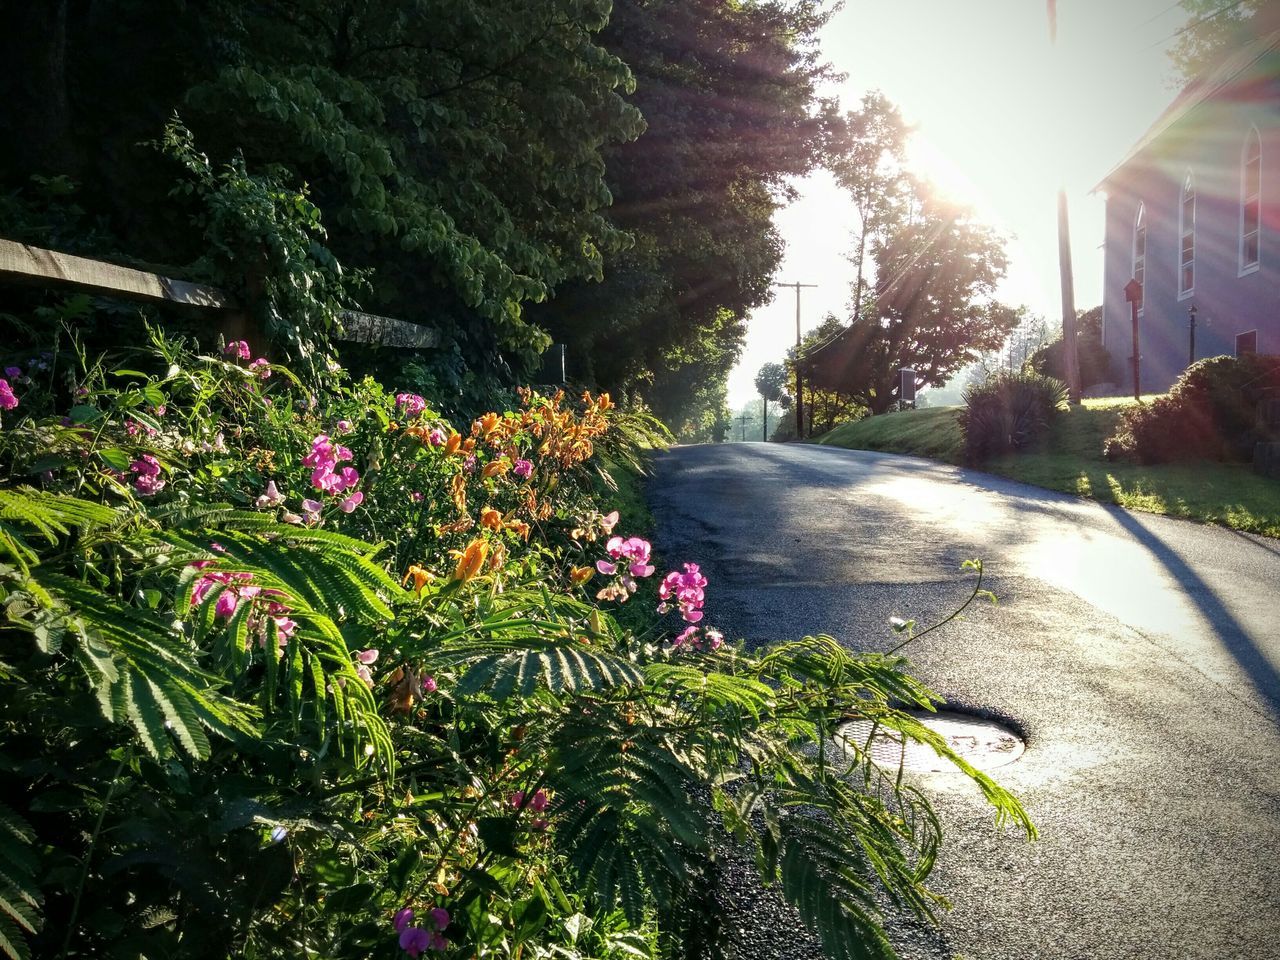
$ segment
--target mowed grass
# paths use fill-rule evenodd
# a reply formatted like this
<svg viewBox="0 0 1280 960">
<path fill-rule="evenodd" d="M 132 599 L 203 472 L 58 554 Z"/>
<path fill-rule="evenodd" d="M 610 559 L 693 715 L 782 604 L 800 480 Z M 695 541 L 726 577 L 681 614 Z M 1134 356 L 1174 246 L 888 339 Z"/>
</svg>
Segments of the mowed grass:
<svg viewBox="0 0 1280 960">
<path fill-rule="evenodd" d="M 1104 460 L 1102 453 L 1103 441 L 1112 434 L 1121 411 L 1135 401 L 1127 398 L 1089 399 L 1056 418 L 1043 451 L 1004 456 L 980 465 L 985 471 L 1038 486 L 1116 504 L 1129 509 L 1225 525 L 1231 528 L 1280 538 L 1280 482 L 1255 475 L 1249 465 L 1202 461 L 1148 466 Z M 924 456 L 955 464 L 963 463 L 963 437 L 956 417 L 962 407 L 951 406 L 887 414 L 835 428 L 814 442 L 853 449 L 865 449 Z"/>
</svg>

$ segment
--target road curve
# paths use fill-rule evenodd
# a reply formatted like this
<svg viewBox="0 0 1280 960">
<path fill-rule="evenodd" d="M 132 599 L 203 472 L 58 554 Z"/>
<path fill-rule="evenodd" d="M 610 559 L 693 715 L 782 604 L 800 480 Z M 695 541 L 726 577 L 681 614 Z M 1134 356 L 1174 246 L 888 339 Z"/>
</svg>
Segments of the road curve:
<svg viewBox="0 0 1280 960">
<path fill-rule="evenodd" d="M 708 573 L 707 621 L 752 644 L 825 631 L 860 651 L 887 648 L 890 615 L 930 622 L 950 612 L 968 595 L 970 583 L 958 570 L 963 559 L 981 557 L 1000 604 L 979 606 L 907 650 L 916 673 L 956 707 L 1006 718 L 1027 737 L 1027 752 L 997 776 L 1021 798 L 1042 832 L 1035 844 L 995 830 L 980 797 L 953 774 L 923 776 L 948 832 L 934 885 L 955 904 L 937 931 L 922 932 L 905 923 L 896 934 L 904 959 L 923 959 L 1273 960 L 1280 957 L 1280 564 L 1280 542 L 1128 511 L 917 458 L 801 445 L 730 444 L 673 448 L 659 457 L 648 495 L 657 521 L 657 545 L 668 561 L 696 560 Z M 760 951 L 749 916 L 736 918 L 735 954 L 751 956 L 815 956 L 812 943 L 799 940 Z"/>
</svg>

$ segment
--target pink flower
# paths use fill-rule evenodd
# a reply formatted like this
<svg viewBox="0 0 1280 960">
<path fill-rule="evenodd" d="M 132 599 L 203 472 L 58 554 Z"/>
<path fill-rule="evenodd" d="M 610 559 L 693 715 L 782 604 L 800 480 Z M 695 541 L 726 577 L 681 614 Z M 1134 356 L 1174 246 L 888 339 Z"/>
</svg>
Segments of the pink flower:
<svg viewBox="0 0 1280 960">
<path fill-rule="evenodd" d="M 357 664 L 355 668 L 355 672 L 370 690 L 374 687 L 374 683 L 371 671 L 365 664 Z"/>
<path fill-rule="evenodd" d="M 254 360 L 250 363 L 248 368 L 250 372 L 256 373 L 259 378 L 263 380 L 269 378 L 272 374 L 270 362 L 265 358 L 259 358 Z"/>
<path fill-rule="evenodd" d="M 280 505 L 285 499 L 278 489 L 275 481 L 273 480 L 268 482 L 265 492 L 256 499 L 256 506 L 261 509 L 273 508 Z"/>
<path fill-rule="evenodd" d="M 291 638 L 295 632 L 298 624 L 289 617 L 273 617 L 279 640 L 282 644 L 287 642 Z"/>
<path fill-rule="evenodd" d="M 673 650 L 688 647 L 692 649 L 713 651 L 720 648 L 724 642 L 722 632 L 711 628 L 701 628 L 697 626 L 689 626 L 672 641 Z"/>
<path fill-rule="evenodd" d="M 306 523 L 311 523 L 318 522 L 320 518 L 320 512 L 322 508 L 322 504 L 317 501 L 305 498 L 302 502 L 302 508 Z"/>
<path fill-rule="evenodd" d="M 704 590 L 708 581 L 700 572 L 697 564 L 687 563 L 683 565 L 683 572 L 673 571 L 666 575 L 659 587 L 659 595 L 661 602 L 658 607 L 659 613 L 666 613 L 671 609 L 672 603 L 679 609 L 684 620 L 690 623 L 697 623 L 703 618 Z"/>
<path fill-rule="evenodd" d="M 617 571 L 617 565 L 608 561 L 601 559 L 596 562 L 596 567 L 599 572 L 606 576 L 613 576 Z"/>
<path fill-rule="evenodd" d="M 535 812 L 541 812 L 545 810 L 549 802 L 549 798 L 544 790 L 540 789 L 526 800 L 526 794 L 522 791 L 516 791 L 511 798 L 511 806 L 515 809 L 519 810 L 527 808 Z"/>
<path fill-rule="evenodd" d="M 421 396 L 409 393 L 401 393 L 396 395 L 396 406 L 406 417 L 413 417 L 423 412 L 426 408 L 426 402 Z"/>
<path fill-rule="evenodd" d="M 359 662 L 366 665 L 370 665 L 376 662 L 379 656 L 379 650 L 372 648 L 357 652 L 356 657 Z"/>
<path fill-rule="evenodd" d="M 339 433 L 348 433 L 352 432 L 354 428 L 352 422 L 344 419 L 337 422 L 336 426 Z"/>
<path fill-rule="evenodd" d="M 516 459 L 512 472 L 515 476 L 527 479 L 533 474 L 533 462 L 527 459 Z"/>
<path fill-rule="evenodd" d="M 434 693 L 438 688 L 437 682 L 430 676 L 424 676 L 421 683 L 422 691 L 425 693 Z"/>
<path fill-rule="evenodd" d="M 150 454 L 143 454 L 139 459 L 131 462 L 129 470 L 136 475 L 134 481 L 134 486 L 137 493 L 143 496 L 153 496 L 161 491 L 167 483 L 161 476 L 161 468 L 158 460 Z"/>
<path fill-rule="evenodd" d="M 610 533 L 619 521 L 619 512 L 615 510 L 602 518 L 601 523 L 602 530 L 606 533 Z"/>
<path fill-rule="evenodd" d="M 0 378 L 0 410 L 14 410 L 19 404 L 18 399 L 12 390 L 7 380 Z"/>
<path fill-rule="evenodd" d="M 226 618 L 233 616 L 239 605 L 240 599 L 233 588 L 227 588 L 219 595 L 214 608 L 214 612 L 216 616 Z"/>
<path fill-rule="evenodd" d="M 339 507 L 344 513 L 352 513 L 364 499 L 364 494 L 360 491 L 355 491 L 340 502 Z"/>
<path fill-rule="evenodd" d="M 477 457 L 473 454 L 465 458 L 463 465 L 464 470 L 468 473 L 474 473 L 477 466 Z"/>
<path fill-rule="evenodd" d="M 242 359 L 249 360 L 251 353 L 249 346 L 246 341 L 241 340 L 229 342 L 224 349 L 224 355 L 233 359 Z"/>
<path fill-rule="evenodd" d="M 428 443 L 434 447 L 439 447 L 444 445 L 447 441 L 447 437 L 443 430 L 437 427 L 432 429 L 428 435 Z"/>
<path fill-rule="evenodd" d="M 425 498 L 424 494 L 419 491 L 413 491 L 410 495 L 411 500 L 416 503 L 421 503 Z"/>
</svg>

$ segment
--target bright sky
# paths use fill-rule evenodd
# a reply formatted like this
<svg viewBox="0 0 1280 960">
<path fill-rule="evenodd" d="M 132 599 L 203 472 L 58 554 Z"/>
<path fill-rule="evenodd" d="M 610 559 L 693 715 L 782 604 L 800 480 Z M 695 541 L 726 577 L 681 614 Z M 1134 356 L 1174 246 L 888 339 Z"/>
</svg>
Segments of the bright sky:
<svg viewBox="0 0 1280 960">
<path fill-rule="evenodd" d="M 865 91 L 880 88 L 917 128 L 911 154 L 917 168 L 1007 236 L 1010 272 L 999 294 L 1004 301 L 1056 319 L 1061 317 L 1056 231 L 1056 191 L 1065 182 L 1070 210 L 1076 306 L 1082 309 L 1101 303 L 1103 201 L 1088 194 L 1175 96 L 1165 49 L 1186 18 L 1175 0 L 1058 0 L 1059 48 L 1056 55 L 1049 43 L 1045 0 L 850 0 L 827 26 L 822 42 L 826 57 L 848 77 L 836 90 L 846 109 L 856 107 Z M 819 284 L 802 292 L 802 328 L 816 326 L 829 311 L 845 317 L 853 271 L 846 258 L 851 248 L 852 206 L 824 172 L 800 182 L 802 197 L 775 218 L 788 247 L 776 281 Z M 774 302 L 753 313 L 743 357 L 729 379 L 729 405 L 734 410 L 757 397 L 753 376 L 764 362 L 780 360 L 795 340 L 795 291 L 779 290 Z"/>
</svg>

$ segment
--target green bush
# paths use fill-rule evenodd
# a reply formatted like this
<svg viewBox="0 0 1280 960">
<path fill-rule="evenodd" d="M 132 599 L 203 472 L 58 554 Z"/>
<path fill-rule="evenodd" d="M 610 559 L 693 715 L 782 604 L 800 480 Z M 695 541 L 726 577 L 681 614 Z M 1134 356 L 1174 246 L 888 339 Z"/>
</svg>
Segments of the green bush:
<svg viewBox="0 0 1280 960">
<path fill-rule="evenodd" d="M 1032 372 L 1014 373 L 999 372 L 980 383 L 966 387 L 963 397 L 966 406 L 959 416 L 965 440 L 965 453 L 967 461 L 976 463 L 997 455 L 1029 448 L 1042 440 L 1054 415 L 1068 406 L 1067 388 L 1061 381 Z"/>
<path fill-rule="evenodd" d="M 1077 313 L 1077 353 L 1082 390 L 1098 384 L 1111 382 L 1115 379 L 1111 357 L 1103 344 L 1101 326 L 1101 306 Z M 1066 381 L 1066 376 L 1063 357 L 1064 349 L 1063 338 L 1060 331 L 1057 337 L 1034 352 L 1026 363 L 1035 372 Z"/>
<path fill-rule="evenodd" d="M 331 371 L 324 387 L 311 387 L 235 342 L 213 357 L 159 339 L 123 366 L 64 347 L 4 377 L 0 441 L 0 956 L 25 957 L 397 958 L 428 951 L 452 957 L 682 957 L 689 928 L 715 899 L 705 867 L 717 844 L 741 842 L 837 960 L 891 956 L 874 891 L 924 916 L 939 902 L 926 885 L 942 835 L 926 798 L 855 745 L 833 752 L 831 735 L 848 718 L 867 718 L 954 759 L 1004 818 L 1034 832 L 1019 804 L 901 708 L 930 708 L 936 699 L 891 655 L 854 655 L 828 637 L 811 637 L 747 654 L 701 621 L 705 578 L 688 565 L 659 578 L 649 550 L 597 496 L 600 464 L 624 462 L 655 437 L 652 423 L 617 411 L 605 397 L 523 394 L 515 409 L 488 413 L 457 432 L 421 398 Z M 646 609 L 638 630 L 614 613 Z"/>
<path fill-rule="evenodd" d="M 1202 459 L 1246 461 L 1251 458 L 1255 442 L 1265 437 L 1256 424 L 1257 401 L 1280 390 L 1280 358 L 1248 354 L 1238 357 L 1222 356 L 1201 360 L 1187 369 L 1175 383 L 1167 396 L 1123 411 L 1114 435 L 1105 441 L 1104 452 L 1109 459 L 1129 459 L 1146 464 Z"/>
</svg>

